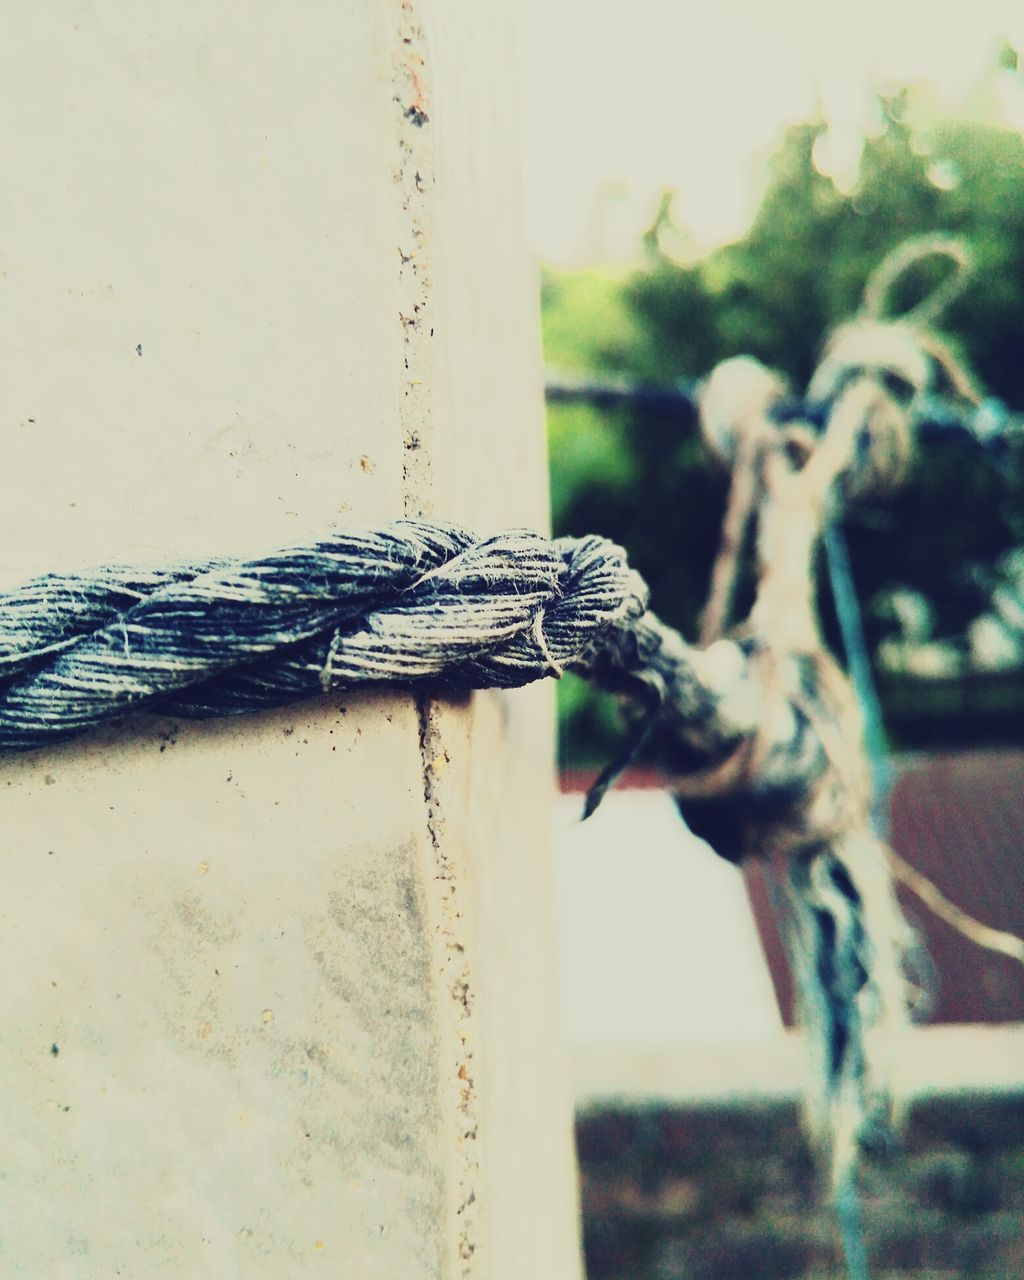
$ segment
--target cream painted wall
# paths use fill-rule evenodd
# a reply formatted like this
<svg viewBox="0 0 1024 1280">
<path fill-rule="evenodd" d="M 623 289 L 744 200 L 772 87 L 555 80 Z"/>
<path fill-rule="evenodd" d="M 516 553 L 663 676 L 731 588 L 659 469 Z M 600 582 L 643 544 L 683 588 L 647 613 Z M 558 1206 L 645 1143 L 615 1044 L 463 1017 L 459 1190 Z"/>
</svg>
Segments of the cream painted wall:
<svg viewBox="0 0 1024 1280">
<path fill-rule="evenodd" d="M 246 721 L 188 724 L 143 719 L 52 751 L 0 761 L 3 847 L 0 857 L 0 1063 L 5 1132 L 0 1257 L 5 1276 L 272 1277 L 562 1279 L 580 1275 L 567 1077 L 554 993 L 548 825 L 552 735 L 548 689 L 440 705 L 397 695 L 338 697 Z M 547 519 L 534 277 L 522 233 L 508 7 L 451 0 L 142 7 L 121 0 L 13 6 L 1 45 L 0 344 L 3 353 L 0 586 L 55 567 L 263 550 L 332 528 L 421 512 L 487 529 Z"/>
</svg>

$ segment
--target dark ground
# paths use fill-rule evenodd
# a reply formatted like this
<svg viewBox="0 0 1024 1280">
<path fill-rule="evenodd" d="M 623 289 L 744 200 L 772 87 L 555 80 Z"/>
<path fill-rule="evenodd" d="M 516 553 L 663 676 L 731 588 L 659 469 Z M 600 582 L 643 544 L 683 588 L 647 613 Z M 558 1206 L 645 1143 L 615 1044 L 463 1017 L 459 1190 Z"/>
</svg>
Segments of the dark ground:
<svg viewBox="0 0 1024 1280">
<path fill-rule="evenodd" d="M 577 1122 L 588 1280 L 844 1280 L 835 1223 L 792 1103 L 762 1103 L 722 1108 L 603 1111 L 583 1115 Z M 865 1234 L 874 1280 L 1024 1280 L 1024 1092 L 1017 1096 L 936 1098 L 917 1103 L 911 1111 L 902 1152 L 865 1172 L 863 1194 Z"/>
</svg>

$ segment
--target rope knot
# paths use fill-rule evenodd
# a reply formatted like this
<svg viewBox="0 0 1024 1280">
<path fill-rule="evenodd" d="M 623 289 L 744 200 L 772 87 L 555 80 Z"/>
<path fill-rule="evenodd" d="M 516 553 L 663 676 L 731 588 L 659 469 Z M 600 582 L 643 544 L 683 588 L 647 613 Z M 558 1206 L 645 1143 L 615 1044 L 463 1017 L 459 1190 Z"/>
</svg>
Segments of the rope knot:
<svg viewBox="0 0 1024 1280">
<path fill-rule="evenodd" d="M 698 393 L 701 431 L 708 448 L 718 461 L 731 468 L 738 466 L 741 455 L 747 455 L 771 434 L 769 423 L 772 406 L 787 395 L 787 385 L 779 375 L 749 356 L 738 356 L 720 362 L 700 387 Z"/>
<path fill-rule="evenodd" d="M 0 596 L 0 750 L 24 750 L 71 736 L 139 709 L 188 718 L 237 714 L 279 705 L 345 686 L 384 684 L 452 690 L 519 686 L 586 662 L 610 639 L 635 626 L 647 608 L 647 590 L 619 547 L 600 537 L 551 541 L 530 530 L 513 530 L 482 540 L 453 525 L 400 520 L 377 531 L 338 531 L 318 543 L 261 557 L 142 571 L 115 566 L 74 576 L 49 575 Z"/>
</svg>

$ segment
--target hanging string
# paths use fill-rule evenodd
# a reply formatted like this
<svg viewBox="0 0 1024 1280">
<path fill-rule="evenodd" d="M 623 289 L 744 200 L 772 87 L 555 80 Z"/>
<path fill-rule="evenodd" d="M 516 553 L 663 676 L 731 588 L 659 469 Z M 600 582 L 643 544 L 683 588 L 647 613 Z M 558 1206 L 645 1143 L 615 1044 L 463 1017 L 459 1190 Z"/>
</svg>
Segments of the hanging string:
<svg viewBox="0 0 1024 1280">
<path fill-rule="evenodd" d="M 984 924 L 950 901 L 933 882 L 890 848 L 889 858 L 894 876 L 920 899 L 930 911 L 963 936 L 981 948 L 1006 956 L 1024 965 L 1024 940 L 1010 933 Z"/>
<path fill-rule="evenodd" d="M 940 376 L 965 400 L 975 395 L 969 377 L 944 344 L 922 326 L 953 296 L 950 280 L 897 322 L 882 319 L 895 282 L 919 259 L 939 251 L 960 265 L 952 278 L 960 289 L 966 266 L 948 244 L 898 254 L 871 279 L 862 315 L 832 335 L 801 407 L 788 406 L 784 383 L 752 360 L 724 362 L 701 391 L 702 428 L 713 451 L 733 467 L 733 484 L 699 647 L 689 645 L 647 609 L 647 591 L 618 548 L 600 538 L 548 540 L 523 529 L 480 540 L 455 526 L 406 521 L 260 557 L 151 570 L 110 566 L 91 575 L 50 575 L 0 597 L 0 749 L 32 749 L 140 709 L 181 716 L 240 714 L 323 692 L 372 684 L 445 690 L 510 688 L 573 669 L 603 688 L 636 699 L 645 711 L 638 740 L 601 775 L 587 802 L 591 813 L 643 739 L 657 731 L 673 752 L 675 799 L 693 829 L 733 862 L 763 856 L 783 875 L 792 921 L 791 946 L 801 1005 L 821 1062 L 821 1095 L 810 1106 L 828 1149 L 850 1275 L 867 1277 L 854 1178 L 858 1150 L 890 1116 L 892 1098 L 876 1034 L 904 1023 L 910 990 L 902 965 L 913 940 L 892 892 L 894 874 L 942 917 L 981 944 L 1024 961 L 1024 942 L 973 921 L 917 872 L 889 854 L 879 836 L 884 737 L 837 510 L 851 495 L 899 483 L 910 460 L 913 415 Z M 823 646 L 814 597 L 814 559 L 824 542 L 853 685 Z M 756 521 L 757 597 L 745 623 L 727 631 L 747 531 Z M 870 761 L 860 750 L 866 717 Z"/>
<path fill-rule="evenodd" d="M 824 526 L 823 539 L 828 576 L 848 671 L 856 691 L 864 722 L 864 740 L 872 781 L 871 815 L 873 828 L 881 839 L 887 839 L 889 826 L 889 808 L 892 780 L 882 709 L 866 640 L 859 602 L 854 584 L 846 540 L 840 522 L 830 518 Z"/>
</svg>

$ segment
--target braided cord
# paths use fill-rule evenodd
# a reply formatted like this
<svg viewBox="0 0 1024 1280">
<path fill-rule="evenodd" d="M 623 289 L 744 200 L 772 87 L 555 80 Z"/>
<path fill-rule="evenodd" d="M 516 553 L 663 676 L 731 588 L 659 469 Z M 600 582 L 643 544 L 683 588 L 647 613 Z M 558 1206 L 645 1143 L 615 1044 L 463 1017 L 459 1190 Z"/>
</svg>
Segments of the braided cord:
<svg viewBox="0 0 1024 1280">
<path fill-rule="evenodd" d="M 387 683 L 452 690 L 523 685 L 582 661 L 610 627 L 636 621 L 645 611 L 647 590 L 616 545 L 596 537 L 551 541 L 525 529 L 479 540 L 456 526 L 399 520 L 377 531 L 340 532 L 311 546 L 278 551 L 255 560 L 229 560 L 145 571 L 115 566 L 79 576 L 46 575 L 0 596 L 0 750 L 23 750 L 68 737 L 135 710 L 155 710 L 183 717 L 221 716 L 261 710 L 341 687 Z"/>
</svg>

